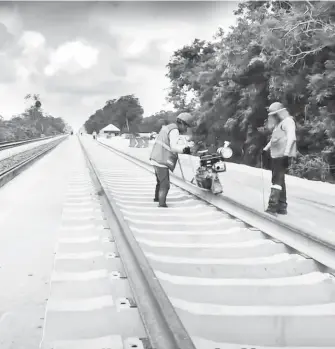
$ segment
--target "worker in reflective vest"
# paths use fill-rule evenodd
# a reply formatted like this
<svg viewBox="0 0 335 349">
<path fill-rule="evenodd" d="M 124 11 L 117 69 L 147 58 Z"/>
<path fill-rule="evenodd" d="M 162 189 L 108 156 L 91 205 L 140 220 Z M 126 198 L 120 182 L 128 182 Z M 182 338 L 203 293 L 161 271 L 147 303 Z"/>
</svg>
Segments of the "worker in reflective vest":
<svg viewBox="0 0 335 349">
<path fill-rule="evenodd" d="M 176 122 L 162 127 L 162 128 L 155 141 L 150 158 L 151 163 L 154 167 L 157 182 L 156 185 L 154 201 L 159 203 L 159 207 L 167 207 L 166 200 L 167 195 L 170 188 L 170 182 L 169 171 L 173 172 L 176 166 L 178 159 L 178 154 L 191 154 L 191 149 L 192 143 L 182 145 L 178 144 L 180 134 L 185 134 L 189 126 L 190 128 L 195 118 L 189 113 L 182 113 L 178 115 Z"/>
<path fill-rule="evenodd" d="M 296 139 L 296 128 L 295 121 L 284 106 L 280 102 L 276 102 L 271 104 L 268 110 L 269 120 L 267 120 L 273 124 L 273 130 L 270 142 L 265 146 L 264 151 L 270 150 L 272 173 L 272 183 L 271 192 L 268 205 L 266 212 L 272 214 L 287 214 L 287 199 L 286 192 L 285 175 L 289 167 L 291 159 L 297 156 Z"/>
</svg>

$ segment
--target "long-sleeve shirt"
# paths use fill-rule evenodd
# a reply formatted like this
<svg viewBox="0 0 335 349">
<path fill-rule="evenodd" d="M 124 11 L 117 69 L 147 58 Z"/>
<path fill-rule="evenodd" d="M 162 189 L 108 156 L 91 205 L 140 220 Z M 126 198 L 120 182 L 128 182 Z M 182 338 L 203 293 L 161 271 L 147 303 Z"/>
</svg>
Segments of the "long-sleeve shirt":
<svg viewBox="0 0 335 349">
<path fill-rule="evenodd" d="M 266 150 L 270 148 L 271 156 L 272 158 L 276 158 L 286 156 L 291 157 L 295 157 L 297 152 L 296 145 L 296 128 L 295 123 L 292 117 L 287 117 L 281 121 L 274 129 L 270 141 L 265 148 Z"/>
<path fill-rule="evenodd" d="M 178 129 L 174 129 L 170 131 L 169 136 L 170 145 L 171 151 L 175 153 L 182 154 L 184 149 L 186 145 L 185 146 L 184 142 L 180 142 L 180 134 Z M 153 160 L 151 160 L 151 164 L 158 167 L 167 167 L 167 166 L 160 164 Z"/>
</svg>

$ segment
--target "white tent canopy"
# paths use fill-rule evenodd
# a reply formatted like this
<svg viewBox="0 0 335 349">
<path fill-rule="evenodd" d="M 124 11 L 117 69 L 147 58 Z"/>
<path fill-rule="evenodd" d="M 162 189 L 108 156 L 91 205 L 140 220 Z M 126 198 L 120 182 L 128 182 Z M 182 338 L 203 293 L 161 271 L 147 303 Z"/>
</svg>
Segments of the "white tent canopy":
<svg viewBox="0 0 335 349">
<path fill-rule="evenodd" d="M 113 125 L 114 124 L 110 124 L 108 125 L 99 131 L 102 132 L 120 132 L 120 129 Z"/>
</svg>

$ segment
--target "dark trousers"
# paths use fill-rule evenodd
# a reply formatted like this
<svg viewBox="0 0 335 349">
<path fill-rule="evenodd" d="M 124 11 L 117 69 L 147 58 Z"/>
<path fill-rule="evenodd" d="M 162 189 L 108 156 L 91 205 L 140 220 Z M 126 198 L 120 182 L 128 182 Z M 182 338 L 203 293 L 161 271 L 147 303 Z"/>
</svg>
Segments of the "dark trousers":
<svg viewBox="0 0 335 349">
<path fill-rule="evenodd" d="M 272 163 L 272 185 L 278 185 L 282 187 L 282 190 L 280 191 L 279 204 L 280 209 L 286 209 L 287 207 L 287 196 L 286 192 L 285 173 L 286 175 L 288 169 L 285 163 L 283 158 L 273 158 L 271 159 Z"/>
<path fill-rule="evenodd" d="M 170 183 L 169 170 L 170 169 L 156 166 L 154 166 L 156 177 L 156 181 L 157 181 L 156 185 L 155 194 L 155 201 L 159 201 L 159 205 L 166 205 L 166 199 L 168 192 L 170 188 Z"/>
</svg>

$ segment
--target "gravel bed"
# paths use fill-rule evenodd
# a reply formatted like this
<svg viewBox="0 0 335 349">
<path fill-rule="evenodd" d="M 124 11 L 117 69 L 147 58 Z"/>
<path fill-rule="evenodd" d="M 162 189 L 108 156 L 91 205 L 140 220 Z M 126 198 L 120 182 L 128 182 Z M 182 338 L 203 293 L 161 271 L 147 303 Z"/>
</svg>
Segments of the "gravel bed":
<svg viewBox="0 0 335 349">
<path fill-rule="evenodd" d="M 26 160 L 35 155 L 50 147 L 52 144 L 59 143 L 59 140 L 55 140 L 57 141 L 49 142 L 49 143 L 34 147 L 34 148 L 17 154 L 0 161 L 0 175 L 4 172 Z"/>
<path fill-rule="evenodd" d="M 51 138 L 44 140 L 40 140 L 28 143 L 5 149 L 0 149 L 0 161 L 4 160 L 15 155 L 17 155 L 29 150 L 31 150 L 37 147 L 37 146 L 49 144 L 51 142 L 53 142 L 58 139 L 62 138 L 62 136 L 54 137 L 56 138 Z"/>
</svg>

